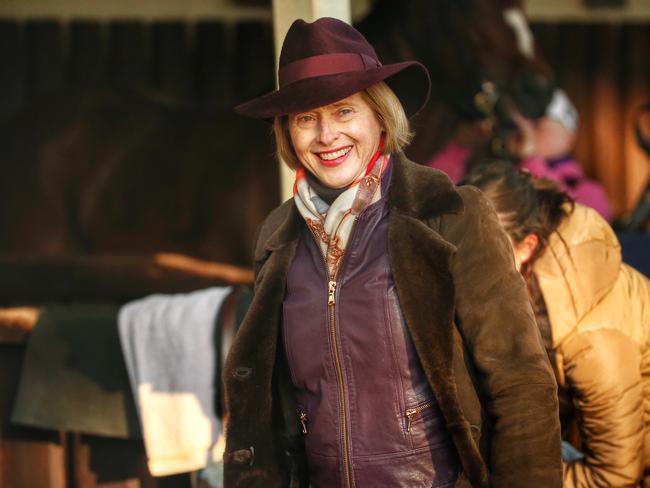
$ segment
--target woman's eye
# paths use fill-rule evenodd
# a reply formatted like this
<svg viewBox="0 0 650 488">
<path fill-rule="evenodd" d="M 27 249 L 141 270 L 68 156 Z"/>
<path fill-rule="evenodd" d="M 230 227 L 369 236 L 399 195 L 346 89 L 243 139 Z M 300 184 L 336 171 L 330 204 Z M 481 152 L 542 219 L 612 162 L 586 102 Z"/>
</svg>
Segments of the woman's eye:
<svg viewBox="0 0 650 488">
<path fill-rule="evenodd" d="M 311 115 L 307 114 L 303 114 L 296 117 L 296 120 L 298 124 L 302 126 L 311 124 L 315 121 L 315 117 Z"/>
<path fill-rule="evenodd" d="M 347 116 L 353 113 L 353 110 L 350 108 L 343 108 L 339 110 L 339 114 L 342 116 Z"/>
</svg>

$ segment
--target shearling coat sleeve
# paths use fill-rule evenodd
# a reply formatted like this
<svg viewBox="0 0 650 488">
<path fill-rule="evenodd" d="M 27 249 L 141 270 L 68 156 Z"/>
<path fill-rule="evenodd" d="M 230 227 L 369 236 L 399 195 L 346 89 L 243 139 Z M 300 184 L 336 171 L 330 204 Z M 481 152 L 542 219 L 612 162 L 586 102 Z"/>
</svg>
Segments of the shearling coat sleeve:
<svg viewBox="0 0 650 488">
<path fill-rule="evenodd" d="M 478 386 L 491 429 L 490 436 L 490 487 L 558 487 L 562 485 L 561 444 L 556 383 L 536 325 L 523 279 L 515 269 L 510 242 L 498 222 L 495 212 L 485 197 L 474 187 L 460 187 L 459 191 L 463 198 L 465 209 L 463 214 L 443 217 L 440 228 L 443 236 L 457 247 L 451 266 L 455 290 L 456 322 L 477 370 Z"/>
<path fill-rule="evenodd" d="M 631 487 L 638 486 L 643 470 L 643 395 L 640 368 L 641 356 L 640 349 L 630 338 L 615 330 L 604 329 L 578 333 L 563 343 L 559 351 L 563 358 L 566 382 L 574 394 L 574 405 L 578 412 L 578 425 L 582 442 L 581 451 L 586 455 L 583 460 L 570 463 L 565 466 L 564 486 L 568 488 Z"/>
</svg>

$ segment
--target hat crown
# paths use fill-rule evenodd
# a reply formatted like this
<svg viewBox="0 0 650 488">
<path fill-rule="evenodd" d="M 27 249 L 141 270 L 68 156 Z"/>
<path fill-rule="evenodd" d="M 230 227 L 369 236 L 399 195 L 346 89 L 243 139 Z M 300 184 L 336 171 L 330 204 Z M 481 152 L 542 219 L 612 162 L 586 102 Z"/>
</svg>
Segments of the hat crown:
<svg viewBox="0 0 650 488">
<path fill-rule="evenodd" d="M 380 62 L 374 49 L 364 36 L 350 25 L 340 20 L 324 17 L 310 23 L 300 19 L 293 22 L 285 37 L 280 54 L 278 74 L 278 89 L 237 106 L 235 110 L 243 115 L 270 120 L 274 117 L 303 111 L 330 104 L 364 90 L 381 82 L 387 83 L 393 90 L 402 104 L 407 115 L 414 115 L 429 100 L 430 80 L 427 69 L 417 61 L 406 61 L 384 65 Z"/>
<path fill-rule="evenodd" d="M 348 24 L 335 18 L 324 17 L 310 23 L 300 19 L 293 22 L 286 35 L 282 47 L 279 62 L 280 68 L 295 61 L 323 54 L 348 53 L 364 54 L 378 61 L 375 50 L 359 32 Z"/>
</svg>

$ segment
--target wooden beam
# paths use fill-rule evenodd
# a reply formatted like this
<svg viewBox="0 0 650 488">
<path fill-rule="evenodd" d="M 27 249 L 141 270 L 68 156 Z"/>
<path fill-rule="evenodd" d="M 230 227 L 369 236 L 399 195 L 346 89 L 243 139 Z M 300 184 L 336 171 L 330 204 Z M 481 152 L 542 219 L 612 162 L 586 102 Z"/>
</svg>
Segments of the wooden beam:
<svg viewBox="0 0 650 488">
<path fill-rule="evenodd" d="M 7 306 L 25 304 L 38 305 L 44 302 L 74 300 L 79 301 L 100 300 L 121 302 L 154 293 L 182 293 L 209 287 L 252 283 L 253 275 L 252 270 L 227 264 L 207 261 L 183 255 L 170 253 L 161 253 L 152 255 L 86 255 L 17 257 L 13 256 L 0 256 L 0 304 Z"/>
<path fill-rule="evenodd" d="M 65 446 L 61 444 L 38 441 L 6 439 L 0 439 L 0 485 L 4 487 L 32 487 L 55 488 L 65 488 L 69 486 L 67 482 L 65 456 Z"/>
<path fill-rule="evenodd" d="M 41 309 L 38 307 L 12 307 L 8 308 L 0 308 L 0 344 L 22 344 L 26 343 L 29 334 L 34 327 L 40 315 Z"/>
<path fill-rule="evenodd" d="M 588 8 L 583 0 L 524 0 L 524 6 L 528 19 L 533 22 L 577 22 L 594 23 L 607 22 L 646 23 L 650 21 L 650 0 L 628 0 L 624 6 L 619 8 Z"/>
<path fill-rule="evenodd" d="M 271 20 L 271 9 L 266 7 L 241 7 L 231 0 L 114 0 L 1 0 L 0 5 L 0 18 L 6 18 L 23 20 L 45 18 L 66 21 L 83 19 L 112 21 L 118 20 L 165 21 L 176 20 L 192 21 L 217 20 L 231 20 L 235 21 L 254 20 Z"/>
</svg>

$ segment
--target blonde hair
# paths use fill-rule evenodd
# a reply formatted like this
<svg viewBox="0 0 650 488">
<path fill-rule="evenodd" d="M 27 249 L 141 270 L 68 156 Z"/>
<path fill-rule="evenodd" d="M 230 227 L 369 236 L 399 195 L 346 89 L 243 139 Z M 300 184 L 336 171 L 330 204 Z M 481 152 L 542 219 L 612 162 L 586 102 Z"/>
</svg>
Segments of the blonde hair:
<svg viewBox="0 0 650 488">
<path fill-rule="evenodd" d="M 414 134 L 410 129 L 408 119 L 401 103 L 391 88 L 384 82 L 379 82 L 362 91 L 361 95 L 375 113 L 385 132 L 385 138 L 382 153 L 388 154 L 400 151 L 410 143 Z M 287 115 L 274 117 L 273 128 L 276 144 L 276 154 L 279 160 L 285 162 L 291 169 L 298 169 L 301 165 L 294 151 L 291 141 Z"/>
</svg>

